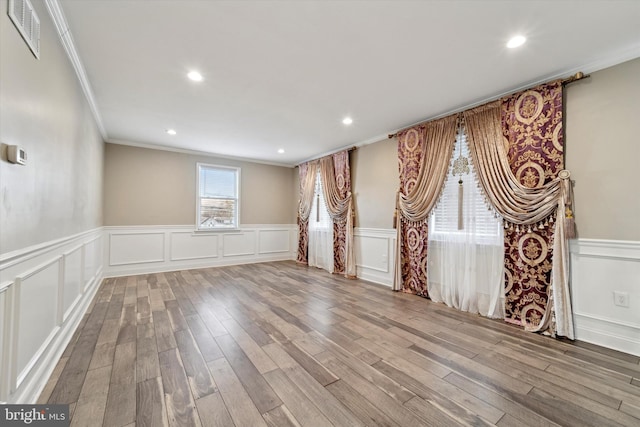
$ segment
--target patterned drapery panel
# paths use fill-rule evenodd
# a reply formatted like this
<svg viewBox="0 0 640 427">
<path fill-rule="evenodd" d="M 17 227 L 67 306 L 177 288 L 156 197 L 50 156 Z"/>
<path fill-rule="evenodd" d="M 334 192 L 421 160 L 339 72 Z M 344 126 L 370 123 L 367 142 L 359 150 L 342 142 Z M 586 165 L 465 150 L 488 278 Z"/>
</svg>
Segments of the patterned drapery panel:
<svg viewBox="0 0 640 427">
<path fill-rule="evenodd" d="M 400 185 L 396 205 L 396 225 L 397 231 L 394 280 L 393 289 L 424 296 L 428 296 L 426 271 L 427 259 L 428 216 L 435 205 L 444 185 L 454 145 L 458 119 L 456 114 L 400 132 L 398 136 L 398 152 L 400 179 Z"/>
<path fill-rule="evenodd" d="M 308 264 L 308 230 L 309 216 L 313 200 L 314 186 L 318 168 L 317 162 L 308 162 L 299 165 L 299 177 L 300 185 L 299 196 L 298 217 L 297 219 L 299 231 L 297 258 L 298 263 Z"/>
<path fill-rule="evenodd" d="M 304 220 L 299 217 L 298 218 L 299 238 L 298 240 L 297 263 L 308 264 L 308 232 L 309 220 L 308 218 Z"/>
<path fill-rule="evenodd" d="M 334 273 L 346 274 L 347 254 L 346 250 L 347 246 L 347 223 L 346 218 L 342 221 L 334 221 L 333 228 L 334 266 Z M 345 200 L 351 191 L 351 178 L 349 160 L 349 152 L 346 150 L 333 155 L 333 159 L 335 179 L 338 196 Z"/>
<path fill-rule="evenodd" d="M 401 291 L 420 295 L 427 296 L 426 266 L 427 256 L 427 244 L 428 220 L 417 222 L 399 221 L 401 242 L 398 246 L 401 247 Z M 400 193 L 407 195 L 416 186 L 419 175 L 425 148 L 425 134 L 416 127 L 398 135 L 398 156 L 400 183 Z"/>
<path fill-rule="evenodd" d="M 514 95 L 502 100 L 502 123 L 505 147 L 507 151 L 511 170 L 521 184 L 529 188 L 538 188 L 553 180 L 564 167 L 564 150 L 562 120 L 562 85 L 559 80 Z M 553 310 L 549 305 L 549 288 L 551 284 L 555 223 L 554 214 L 544 220 L 543 227 L 511 227 L 505 231 L 505 321 L 523 326 L 528 329 L 534 329 L 539 324 L 547 310 Z M 554 327 L 553 320 L 550 327 Z"/>
</svg>

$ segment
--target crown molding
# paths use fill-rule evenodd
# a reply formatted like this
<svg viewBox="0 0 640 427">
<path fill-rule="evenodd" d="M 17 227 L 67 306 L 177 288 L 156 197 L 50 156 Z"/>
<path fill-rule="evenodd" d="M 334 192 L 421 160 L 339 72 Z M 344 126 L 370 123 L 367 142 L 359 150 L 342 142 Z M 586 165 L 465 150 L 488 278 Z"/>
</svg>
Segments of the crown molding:
<svg viewBox="0 0 640 427">
<path fill-rule="evenodd" d="M 72 35 L 69 28 L 64 14 L 58 0 L 45 0 L 45 4 L 55 26 L 56 31 L 69 58 L 72 64 L 81 87 L 87 100 L 103 140 L 108 140 L 108 135 L 106 131 L 92 91 L 91 86 L 85 71 L 83 64 L 75 47 Z"/>
<path fill-rule="evenodd" d="M 117 145 L 121 145 L 147 149 L 171 152 L 192 155 L 203 156 L 215 158 L 231 160 L 239 162 L 262 164 L 266 165 L 290 168 L 295 168 L 296 164 L 282 163 L 250 158 L 218 154 L 218 153 L 202 151 L 190 149 L 185 149 L 172 146 L 168 146 L 150 143 L 110 138 L 105 140 L 106 143 Z"/>
</svg>

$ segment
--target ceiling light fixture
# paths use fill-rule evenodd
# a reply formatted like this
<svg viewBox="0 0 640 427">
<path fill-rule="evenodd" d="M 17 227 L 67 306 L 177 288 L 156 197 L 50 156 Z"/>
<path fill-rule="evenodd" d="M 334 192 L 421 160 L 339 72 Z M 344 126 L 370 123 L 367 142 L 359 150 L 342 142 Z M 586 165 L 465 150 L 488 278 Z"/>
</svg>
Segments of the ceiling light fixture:
<svg viewBox="0 0 640 427">
<path fill-rule="evenodd" d="M 342 121 L 343 124 L 346 125 L 350 125 L 354 122 L 353 121 L 351 117 L 345 117 Z"/>
<path fill-rule="evenodd" d="M 203 80 L 203 76 L 197 71 L 190 71 L 187 75 L 188 78 L 193 81 L 199 82 Z"/>
<path fill-rule="evenodd" d="M 175 135 L 178 133 L 173 129 L 167 129 L 166 132 L 167 134 L 171 135 Z"/>
<path fill-rule="evenodd" d="M 276 151 L 280 154 L 284 154 L 285 152 L 286 151 L 282 148 L 281 148 Z"/>
<path fill-rule="evenodd" d="M 513 37 L 508 41 L 506 46 L 509 48 L 514 48 L 518 47 L 522 45 L 526 42 L 526 38 L 522 35 L 518 35 Z"/>
</svg>

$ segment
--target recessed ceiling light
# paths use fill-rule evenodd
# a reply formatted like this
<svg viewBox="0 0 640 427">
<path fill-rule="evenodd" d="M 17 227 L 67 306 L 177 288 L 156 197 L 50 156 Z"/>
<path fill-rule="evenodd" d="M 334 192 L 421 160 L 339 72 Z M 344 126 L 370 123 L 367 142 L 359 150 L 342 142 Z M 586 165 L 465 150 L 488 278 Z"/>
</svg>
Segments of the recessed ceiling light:
<svg viewBox="0 0 640 427">
<path fill-rule="evenodd" d="M 282 154 L 286 151 L 282 148 L 281 148 L 276 151 L 280 154 Z"/>
<path fill-rule="evenodd" d="M 522 35 L 518 35 L 513 37 L 508 41 L 507 46 L 509 48 L 514 48 L 518 47 L 522 45 L 526 42 L 526 38 Z"/>
<path fill-rule="evenodd" d="M 171 135 L 175 135 L 178 133 L 173 129 L 169 129 L 165 132 L 167 132 L 167 134 Z"/>
<path fill-rule="evenodd" d="M 187 76 L 188 78 L 193 81 L 199 82 L 203 80 L 203 76 L 197 71 L 192 71 L 187 74 Z"/>
<path fill-rule="evenodd" d="M 351 117 L 345 117 L 342 122 L 345 125 L 349 125 L 353 123 L 353 121 Z"/>
</svg>

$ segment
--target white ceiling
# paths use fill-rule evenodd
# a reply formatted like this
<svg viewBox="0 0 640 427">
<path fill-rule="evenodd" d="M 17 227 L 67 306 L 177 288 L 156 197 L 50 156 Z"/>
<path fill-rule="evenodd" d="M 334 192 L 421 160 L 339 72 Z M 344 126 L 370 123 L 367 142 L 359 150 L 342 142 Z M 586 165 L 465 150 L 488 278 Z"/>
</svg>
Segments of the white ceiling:
<svg viewBox="0 0 640 427">
<path fill-rule="evenodd" d="M 129 144 L 177 148 L 290 165 L 342 148 L 380 140 L 386 133 L 544 80 L 582 70 L 588 72 L 640 56 L 640 0 L 625 1 L 224 1 L 60 0 L 89 82 L 109 141 Z M 524 34 L 529 40 L 520 49 L 506 49 L 505 42 L 515 34 Z M 188 70 L 199 69 L 205 80 L 197 84 L 185 78 Z M 347 127 L 341 123 L 344 116 L 352 116 L 354 123 Z M 178 133 L 173 137 L 164 132 L 173 127 Z"/>
</svg>

